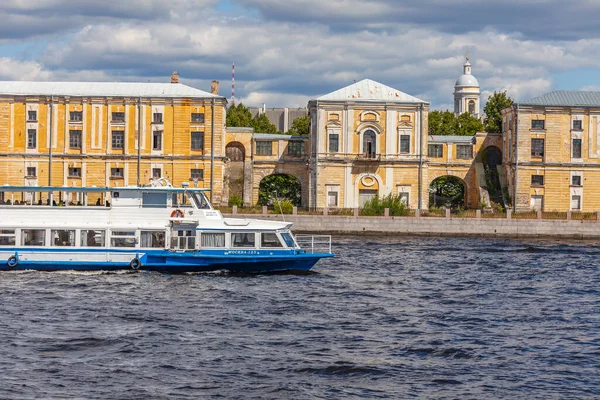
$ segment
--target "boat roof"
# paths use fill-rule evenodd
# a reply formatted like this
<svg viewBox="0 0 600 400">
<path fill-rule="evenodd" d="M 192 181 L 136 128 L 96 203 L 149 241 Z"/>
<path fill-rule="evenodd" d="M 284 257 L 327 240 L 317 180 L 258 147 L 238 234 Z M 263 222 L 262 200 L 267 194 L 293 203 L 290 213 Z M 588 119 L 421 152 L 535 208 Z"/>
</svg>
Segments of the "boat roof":
<svg viewBox="0 0 600 400">
<path fill-rule="evenodd" d="M 143 187 L 79 187 L 53 186 L 15 186 L 5 185 L 0 187 L 0 192 L 48 192 L 52 191 L 73 192 L 113 192 L 117 191 L 146 192 L 160 192 L 175 193 L 198 192 L 210 192 L 210 189 L 185 187 L 179 188 L 162 186 L 162 187 L 153 186 Z"/>
</svg>

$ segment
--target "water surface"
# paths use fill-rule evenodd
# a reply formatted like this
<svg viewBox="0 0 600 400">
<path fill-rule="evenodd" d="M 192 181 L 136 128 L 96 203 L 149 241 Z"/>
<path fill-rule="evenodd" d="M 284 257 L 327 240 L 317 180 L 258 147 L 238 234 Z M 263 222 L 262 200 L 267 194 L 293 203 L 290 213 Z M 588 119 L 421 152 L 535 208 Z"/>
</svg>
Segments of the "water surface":
<svg viewBox="0 0 600 400">
<path fill-rule="evenodd" d="M 0 272 L 0 398 L 20 399 L 43 398 L 155 399 L 168 398 L 292 398 L 296 399 L 383 398 L 600 398 L 600 244 L 596 242 L 566 242 L 436 238 L 338 237 L 334 249 L 338 257 L 317 263 L 313 274 L 234 276 L 225 274 L 167 275 L 143 272 L 114 274 L 14 272 Z"/>
</svg>

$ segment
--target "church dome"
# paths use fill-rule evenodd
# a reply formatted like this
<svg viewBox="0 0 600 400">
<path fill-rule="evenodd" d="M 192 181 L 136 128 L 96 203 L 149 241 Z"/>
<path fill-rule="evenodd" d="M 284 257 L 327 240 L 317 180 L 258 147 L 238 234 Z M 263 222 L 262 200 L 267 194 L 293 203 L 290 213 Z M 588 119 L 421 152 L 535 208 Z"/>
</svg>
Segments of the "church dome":
<svg viewBox="0 0 600 400">
<path fill-rule="evenodd" d="M 455 84 L 455 87 L 479 87 L 479 84 L 477 80 L 473 75 L 468 74 L 464 74 L 458 78 Z"/>
</svg>

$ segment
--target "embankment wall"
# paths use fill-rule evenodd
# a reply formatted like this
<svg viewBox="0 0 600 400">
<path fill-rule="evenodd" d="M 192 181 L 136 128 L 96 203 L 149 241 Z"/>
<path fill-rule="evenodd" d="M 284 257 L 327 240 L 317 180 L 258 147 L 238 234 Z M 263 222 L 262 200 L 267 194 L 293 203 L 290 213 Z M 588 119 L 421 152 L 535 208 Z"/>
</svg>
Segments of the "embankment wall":
<svg viewBox="0 0 600 400">
<path fill-rule="evenodd" d="M 294 223 L 293 230 L 298 233 L 357 234 L 382 235 L 458 236 L 499 237 L 524 238 L 560 238 L 583 239 L 600 239 L 600 222 L 584 220 L 547 220 L 494 218 L 488 219 L 429 217 L 367 217 L 308 215 L 286 215 L 285 220 Z M 225 216 L 230 217 L 256 219 L 282 220 L 282 215 L 249 215 L 238 214 Z"/>
</svg>

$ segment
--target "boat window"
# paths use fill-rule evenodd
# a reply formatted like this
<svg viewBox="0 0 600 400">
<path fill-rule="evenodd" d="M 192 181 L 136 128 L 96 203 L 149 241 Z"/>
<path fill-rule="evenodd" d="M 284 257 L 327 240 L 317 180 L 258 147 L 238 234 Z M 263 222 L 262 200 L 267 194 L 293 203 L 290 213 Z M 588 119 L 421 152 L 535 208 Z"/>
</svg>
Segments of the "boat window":
<svg viewBox="0 0 600 400">
<path fill-rule="evenodd" d="M 39 229 L 23 229 L 21 232 L 21 237 L 22 245 L 39 246 L 45 246 L 45 230 Z"/>
<path fill-rule="evenodd" d="M 135 231 L 113 231 L 111 234 L 111 247 L 135 247 L 137 241 L 135 235 Z"/>
<path fill-rule="evenodd" d="M 165 248 L 165 231 L 141 231 L 141 248 Z"/>
<path fill-rule="evenodd" d="M 51 230 L 51 239 L 52 237 L 51 244 L 53 246 L 75 246 L 75 230 Z"/>
<path fill-rule="evenodd" d="M 232 247 L 240 247 L 251 248 L 255 247 L 255 233 L 231 233 L 232 243 Z"/>
<path fill-rule="evenodd" d="M 206 196 L 202 192 L 190 193 L 188 192 L 189 198 L 190 196 L 190 201 L 199 209 L 211 209 L 211 206 L 209 201 Z"/>
<path fill-rule="evenodd" d="M 80 247 L 105 247 L 105 230 L 82 230 L 81 232 Z"/>
<path fill-rule="evenodd" d="M 0 230 L 0 246 L 14 246 L 15 244 L 15 239 L 16 235 L 15 234 L 15 230 Z"/>
<path fill-rule="evenodd" d="M 272 232 L 264 232 L 266 233 L 261 233 L 261 247 L 266 248 L 284 247 L 282 245 L 282 244 L 276 234 Z"/>
<path fill-rule="evenodd" d="M 195 250 L 195 234 L 194 236 L 195 231 L 191 230 L 178 230 L 173 232 L 173 236 L 171 238 L 171 248 L 178 250 Z"/>
<path fill-rule="evenodd" d="M 287 232 L 283 232 L 285 233 L 281 233 L 281 237 L 282 237 L 286 245 L 290 248 L 295 248 L 295 243 L 291 233 Z"/>
<path fill-rule="evenodd" d="M 144 192 L 142 195 L 142 208 L 167 208 L 167 193 Z"/>
<path fill-rule="evenodd" d="M 225 233 L 204 233 L 204 231 L 201 235 L 201 241 L 202 247 L 213 248 L 221 248 L 225 247 Z"/>
</svg>

